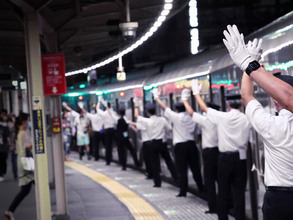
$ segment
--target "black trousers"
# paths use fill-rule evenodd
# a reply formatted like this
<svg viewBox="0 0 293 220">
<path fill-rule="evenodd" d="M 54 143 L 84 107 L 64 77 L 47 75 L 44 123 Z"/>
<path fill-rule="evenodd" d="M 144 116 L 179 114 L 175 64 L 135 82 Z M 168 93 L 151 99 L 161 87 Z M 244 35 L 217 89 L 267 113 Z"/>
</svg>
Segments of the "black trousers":
<svg viewBox="0 0 293 220">
<path fill-rule="evenodd" d="M 127 149 L 129 150 L 132 156 L 136 166 L 139 166 L 139 163 L 136 152 L 134 148 L 130 142 L 128 137 L 126 138 L 117 138 L 117 143 L 118 151 L 119 161 L 123 168 L 126 168 L 127 160 Z"/>
<path fill-rule="evenodd" d="M 161 182 L 160 169 L 161 171 L 160 162 L 160 154 L 165 161 L 165 162 L 171 174 L 173 179 L 176 181 L 178 178 L 178 177 L 174 164 L 167 147 L 167 143 L 163 143 L 161 139 L 159 140 L 152 140 L 152 144 L 150 146 L 150 151 L 151 159 L 152 169 L 154 180 L 155 185 L 157 186 L 161 186 Z"/>
<path fill-rule="evenodd" d="M 200 192 L 204 191 L 203 183 L 202 182 L 202 178 L 198 161 L 198 150 L 194 141 L 186 141 L 188 142 L 179 143 L 175 145 L 175 149 L 174 149 L 177 168 L 179 173 L 180 179 L 180 194 L 186 195 L 188 186 L 188 165 L 192 171 L 193 177 L 197 185 Z"/>
<path fill-rule="evenodd" d="M 207 193 L 208 206 L 210 211 L 213 212 L 217 212 L 217 206 L 216 185 L 217 180 L 218 164 L 218 160 L 219 152 L 218 147 L 215 147 L 211 148 L 205 148 L 202 153 L 204 165 L 204 175 L 205 185 Z"/>
<path fill-rule="evenodd" d="M 7 168 L 7 153 L 5 152 L 0 152 L 0 176 L 4 176 L 6 174 Z"/>
<path fill-rule="evenodd" d="M 147 173 L 149 178 L 152 178 L 153 176 L 151 161 L 150 148 L 151 142 L 149 141 L 145 141 L 147 142 L 143 142 L 142 146 L 142 150 L 143 160 L 145 163 Z"/>
<path fill-rule="evenodd" d="M 13 201 L 8 210 L 13 213 L 14 213 L 14 212 L 23 199 L 28 195 L 31 189 L 31 187 L 33 183 L 33 181 L 32 181 L 26 185 L 21 186 L 21 190 L 16 196 Z"/>
<path fill-rule="evenodd" d="M 18 174 L 17 167 L 17 154 L 13 151 L 12 150 L 11 157 L 12 169 L 14 176 L 14 178 L 17 178 L 17 172 Z"/>
<path fill-rule="evenodd" d="M 105 137 L 106 153 L 106 164 L 109 165 L 110 165 L 110 164 L 112 160 L 112 144 L 115 136 L 115 132 L 114 128 L 107 128 L 109 129 L 105 129 Z"/>
<path fill-rule="evenodd" d="M 93 134 L 93 139 L 92 137 L 93 143 L 93 147 L 95 160 L 99 160 L 100 156 L 99 153 L 99 149 L 101 138 L 101 133 L 96 131 L 94 131 Z"/>
<path fill-rule="evenodd" d="M 262 209 L 263 213 L 263 219 L 266 220 L 293 220 L 293 210 L 292 206 L 293 202 L 293 192 L 291 191 L 287 192 L 283 191 L 273 191 L 267 190 L 264 196 L 264 200 Z"/>
<path fill-rule="evenodd" d="M 234 202 L 235 214 L 235 220 L 245 220 L 245 192 L 247 180 L 246 160 L 239 160 L 239 152 L 223 153 L 220 152 L 218 160 L 218 190 L 219 188 L 218 197 L 218 214 L 219 220 L 228 220 L 229 199 L 232 186 L 232 193 Z"/>
</svg>

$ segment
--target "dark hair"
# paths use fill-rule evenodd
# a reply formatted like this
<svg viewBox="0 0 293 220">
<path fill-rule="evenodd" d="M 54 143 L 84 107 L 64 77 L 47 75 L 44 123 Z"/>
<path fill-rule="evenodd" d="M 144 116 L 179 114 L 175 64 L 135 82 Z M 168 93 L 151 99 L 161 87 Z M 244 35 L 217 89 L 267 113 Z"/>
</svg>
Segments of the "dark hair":
<svg viewBox="0 0 293 220">
<path fill-rule="evenodd" d="M 63 111 L 62 115 L 62 119 L 66 119 L 64 117 L 67 112 L 68 111 Z"/>
<path fill-rule="evenodd" d="M 155 115 L 156 114 L 156 110 L 154 109 L 148 109 L 147 112 L 152 115 Z"/>
<path fill-rule="evenodd" d="M 176 110 L 179 112 L 185 112 L 186 110 L 185 106 L 175 106 Z"/>
<path fill-rule="evenodd" d="M 235 109 L 239 109 L 241 106 L 241 101 L 239 100 L 229 100 L 227 101 L 230 107 Z"/>
<path fill-rule="evenodd" d="M 82 110 L 81 108 L 78 108 L 77 111 L 79 114 L 83 111 Z"/>
<path fill-rule="evenodd" d="M 19 132 L 19 128 L 22 124 L 22 122 L 28 120 L 29 115 L 25 113 L 21 112 L 20 112 L 19 116 L 16 118 L 15 125 L 15 140 L 17 140 L 17 136 Z"/>
<path fill-rule="evenodd" d="M 120 109 L 119 112 L 119 114 L 123 117 L 125 114 L 125 109 Z"/>
<path fill-rule="evenodd" d="M 108 102 L 107 104 L 108 108 L 111 108 L 111 103 Z"/>
<path fill-rule="evenodd" d="M 2 109 L 1 112 L 2 113 L 6 113 L 7 114 L 8 113 L 6 109 Z"/>
</svg>

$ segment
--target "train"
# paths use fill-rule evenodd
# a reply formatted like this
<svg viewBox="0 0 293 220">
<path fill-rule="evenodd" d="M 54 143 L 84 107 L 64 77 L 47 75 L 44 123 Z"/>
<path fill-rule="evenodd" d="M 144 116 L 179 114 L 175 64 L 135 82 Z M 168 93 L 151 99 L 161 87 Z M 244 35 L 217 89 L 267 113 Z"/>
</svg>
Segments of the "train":
<svg viewBox="0 0 293 220">
<path fill-rule="evenodd" d="M 162 65 L 152 66 L 142 70 L 138 70 L 128 73 L 128 77 L 126 81 L 99 85 L 92 87 L 88 87 L 75 89 L 69 88 L 67 94 L 62 96 L 62 101 L 67 102 L 71 106 L 75 106 L 79 102 L 83 102 L 85 107 L 89 111 L 93 111 L 97 102 L 97 97 L 102 95 L 104 99 L 111 103 L 114 110 L 118 110 L 121 106 L 125 108 L 127 117 L 134 120 L 134 108 L 133 99 L 138 98 L 140 111 L 142 114 L 146 102 L 153 101 L 151 90 L 158 87 L 161 92 L 161 99 L 173 110 L 175 102 L 180 102 L 182 89 L 190 87 L 192 79 L 198 79 L 202 86 L 201 96 L 205 102 L 209 101 L 221 106 L 221 111 L 227 111 L 227 105 L 224 97 L 228 94 L 240 94 L 241 84 L 241 80 L 243 72 L 233 63 L 224 45 L 217 45 L 197 54 L 172 62 Z M 262 47 L 263 51 L 261 63 L 266 70 L 273 74 L 293 75 L 293 12 L 291 12 L 245 37 L 245 42 L 252 41 L 254 38 L 263 39 Z M 248 178 L 246 198 L 246 214 L 249 219 L 262 219 L 261 207 L 265 188 L 263 180 L 264 168 L 264 150 L 262 138 L 254 131 L 252 131 L 252 138 L 248 144 L 248 148 L 247 152 L 248 158 Z M 276 114 L 274 108 L 272 99 L 254 82 L 254 96 L 264 107 L 270 114 Z M 131 131 L 131 139 L 139 154 L 140 154 L 141 144 L 140 133 Z M 200 108 L 192 95 L 189 102 L 195 111 L 201 112 Z M 173 153 L 172 138 L 172 134 L 167 132 L 168 147 Z M 168 173 L 166 167 L 162 164 L 162 174 L 168 177 Z M 201 153 L 201 143 L 200 138 L 197 138 L 197 146 Z M 163 112 L 157 104 L 157 115 L 163 115 Z M 244 107 L 240 110 L 244 113 Z M 199 161 L 202 161 L 200 156 Z"/>
</svg>

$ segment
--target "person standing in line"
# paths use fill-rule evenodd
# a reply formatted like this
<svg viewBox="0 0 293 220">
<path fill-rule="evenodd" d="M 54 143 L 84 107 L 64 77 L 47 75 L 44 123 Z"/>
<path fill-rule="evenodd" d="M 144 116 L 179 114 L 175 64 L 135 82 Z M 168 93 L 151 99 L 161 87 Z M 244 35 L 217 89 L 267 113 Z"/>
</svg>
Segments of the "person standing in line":
<svg viewBox="0 0 293 220">
<path fill-rule="evenodd" d="M 249 42 L 247 47 L 245 47 L 244 38 L 240 34 L 237 27 L 234 24 L 232 28 L 229 24 L 228 31 L 224 31 L 226 39 L 224 41 L 232 59 L 239 68 L 244 71 L 243 75 L 241 92 L 243 100 L 246 106 L 245 112 L 253 128 L 263 137 L 265 152 L 266 152 L 265 163 L 266 168 L 264 180 L 266 186 L 266 190 L 262 209 L 264 220 L 289 219 L 293 219 L 293 211 L 292 207 L 293 201 L 293 165 L 292 161 L 293 157 L 293 141 L 292 137 L 293 133 L 293 113 L 285 109 L 285 107 L 292 111 L 288 102 L 293 100 L 286 100 L 290 95 L 289 91 L 293 89 L 293 77 L 288 75 L 282 75 L 274 76 L 266 72 L 257 65 L 250 65 L 252 61 L 254 64 L 260 60 L 262 51 L 261 46 L 262 40 L 254 39 L 253 43 Z M 279 114 L 278 116 L 273 115 L 266 112 L 262 105 L 253 97 L 254 92 L 253 79 L 261 80 L 255 75 L 259 73 L 263 76 L 268 75 L 269 77 L 268 82 L 273 84 L 268 86 L 263 80 L 259 85 L 266 88 L 268 92 L 274 99 L 275 108 Z M 279 98 L 285 88 L 287 91 L 284 96 L 285 100 Z M 248 63 L 241 65 L 247 61 L 248 59 Z M 254 75 L 254 77 L 249 76 Z"/>
<path fill-rule="evenodd" d="M 134 148 L 130 142 L 128 134 L 129 121 L 128 120 L 125 116 L 125 109 L 120 109 L 119 112 L 121 117 L 118 119 L 117 126 L 116 135 L 116 139 L 118 150 L 119 161 L 122 166 L 122 170 L 126 170 L 127 154 L 126 148 L 129 150 L 133 158 L 133 160 L 136 166 L 139 167 L 141 166 L 139 161 L 138 160 L 136 152 Z"/>
<path fill-rule="evenodd" d="M 138 108 L 135 108 L 135 118 L 137 118 L 137 123 L 141 123 L 142 125 L 146 127 L 148 135 L 151 140 L 151 143 L 149 147 L 150 150 L 152 170 L 154 181 L 154 187 L 161 187 L 161 182 L 160 169 L 161 171 L 160 162 L 160 154 L 165 161 L 174 181 L 177 182 L 178 180 L 178 175 L 168 149 L 166 145 L 163 144 L 163 139 L 165 135 L 165 129 L 171 130 L 172 129 L 170 125 L 165 118 L 161 117 L 157 117 L 155 109 L 156 108 L 155 104 L 151 103 L 147 103 L 145 107 L 147 111 L 149 118 L 145 118 L 139 115 Z"/>
<path fill-rule="evenodd" d="M 193 111 L 193 110 L 187 101 L 190 95 L 190 89 L 183 89 L 181 98 L 188 113 L 192 116 L 192 120 L 200 125 L 202 130 L 202 148 L 203 148 L 202 152 L 204 167 L 204 177 L 207 194 L 208 206 L 209 210 L 205 211 L 206 214 L 213 213 L 217 213 L 217 204 L 216 187 L 218 167 L 218 158 L 219 154 L 218 143 L 218 137 L 217 126 L 213 123 L 205 116 Z M 206 103 L 208 108 L 212 108 L 218 111 L 221 107 L 217 105 L 210 102 Z"/>
<path fill-rule="evenodd" d="M 8 209 L 4 214 L 8 219 L 13 220 L 14 220 L 14 218 L 13 214 L 18 206 L 22 201 L 29 193 L 34 182 L 34 177 L 33 173 L 25 171 L 22 165 L 21 161 L 21 157 L 26 157 L 28 151 L 31 151 L 32 147 L 32 145 L 31 141 L 28 136 L 26 131 L 29 119 L 29 115 L 21 112 L 16 120 L 15 126 L 17 149 L 18 157 L 17 162 L 18 166 L 19 184 L 21 188 L 20 192 L 18 193 L 11 204 Z"/>
<path fill-rule="evenodd" d="M 70 147 L 71 149 L 75 149 L 76 145 L 76 127 L 74 125 L 74 121 L 76 117 L 79 117 L 79 113 L 71 109 L 66 102 L 62 102 L 62 106 L 68 111 L 67 114 L 67 122 L 68 120 L 71 128 L 70 130 L 71 134 L 71 136 L 70 140 L 71 138 Z"/>
<path fill-rule="evenodd" d="M 4 177 L 7 171 L 7 159 L 8 153 L 10 149 L 11 145 L 9 134 L 9 128 L 6 126 L 2 126 L 4 125 L 0 124 L 0 182 L 4 181 L 5 178 Z M 3 121 L 2 117 L 0 117 L 0 121 L 2 122 Z"/>
<path fill-rule="evenodd" d="M 80 155 L 80 160 L 82 160 L 83 152 L 83 148 L 84 146 L 86 147 L 87 157 L 89 161 L 91 159 L 90 152 L 89 144 L 90 144 L 89 138 L 89 134 L 88 129 L 90 125 L 90 121 L 89 119 L 84 113 L 83 109 L 79 109 L 78 112 L 79 113 L 79 117 L 76 117 L 73 125 L 76 126 L 77 130 L 77 136 L 76 134 L 78 150 Z"/>
<path fill-rule="evenodd" d="M 65 110 L 62 114 L 62 124 L 63 132 L 62 137 L 63 135 L 63 140 L 65 156 L 65 161 L 70 161 L 69 156 L 70 152 L 71 134 L 71 130 L 70 121 L 68 119 L 68 112 L 66 111 Z"/>
<path fill-rule="evenodd" d="M 15 181 L 17 178 L 17 153 L 15 137 L 15 115 L 12 113 L 11 113 L 9 118 L 8 125 L 10 137 L 11 147 L 11 157 L 12 169 Z"/>
<path fill-rule="evenodd" d="M 194 133 L 196 126 L 196 124 L 188 114 L 183 104 L 183 103 L 175 103 L 176 112 L 172 111 L 168 106 L 159 99 L 159 92 L 157 88 L 153 88 L 153 93 L 155 101 L 160 105 L 164 112 L 164 116 L 168 119 L 173 123 L 173 144 L 175 147 L 174 151 L 175 153 L 175 160 L 179 174 L 180 178 L 180 191 L 177 197 L 186 197 L 188 185 L 188 165 L 192 172 L 195 183 L 196 182 L 198 189 L 200 193 L 204 192 L 204 188 L 203 184 L 198 160 L 199 156 L 199 153 L 194 140 Z"/>
<path fill-rule="evenodd" d="M 102 135 L 101 131 L 103 130 L 104 122 L 102 118 L 98 113 L 94 114 L 87 112 L 85 112 L 86 116 L 90 119 L 92 127 L 93 133 L 93 144 L 95 161 L 98 161 L 100 157 L 99 152 L 100 141 L 102 141 Z"/>
<path fill-rule="evenodd" d="M 104 126 L 106 154 L 106 165 L 110 165 L 110 164 L 112 161 L 112 144 L 115 137 L 115 131 L 114 127 L 115 127 L 119 118 L 119 117 L 116 112 L 115 113 L 111 107 L 111 104 L 104 100 L 102 96 L 99 96 L 99 101 L 96 106 L 97 114 L 100 115 L 104 122 Z M 101 101 L 104 106 L 105 106 L 106 110 L 104 111 L 100 109 L 100 105 Z"/>
<path fill-rule="evenodd" d="M 201 85 L 198 84 L 198 80 L 192 80 L 192 90 L 202 110 L 207 113 L 207 118 L 213 123 L 217 125 L 219 145 L 218 172 L 218 216 L 220 220 L 228 220 L 229 194 L 230 196 L 231 186 L 233 190 L 233 197 L 235 212 L 235 216 L 236 220 L 245 220 L 245 192 L 247 179 L 246 150 L 246 145 L 249 139 L 249 137 L 251 126 L 245 114 L 241 113 L 239 110 L 241 106 L 241 96 L 236 94 L 228 95 L 226 96 L 229 112 L 221 112 L 211 108 L 208 108 L 200 96 Z"/>
</svg>

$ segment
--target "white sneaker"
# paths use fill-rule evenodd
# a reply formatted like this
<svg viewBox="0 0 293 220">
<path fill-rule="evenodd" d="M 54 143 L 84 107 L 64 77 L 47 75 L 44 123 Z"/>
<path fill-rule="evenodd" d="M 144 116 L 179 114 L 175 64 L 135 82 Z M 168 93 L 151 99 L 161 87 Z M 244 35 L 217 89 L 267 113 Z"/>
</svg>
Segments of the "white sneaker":
<svg viewBox="0 0 293 220">
<path fill-rule="evenodd" d="M 6 179 L 2 176 L 0 176 L 0 182 L 4 181 Z"/>
</svg>

